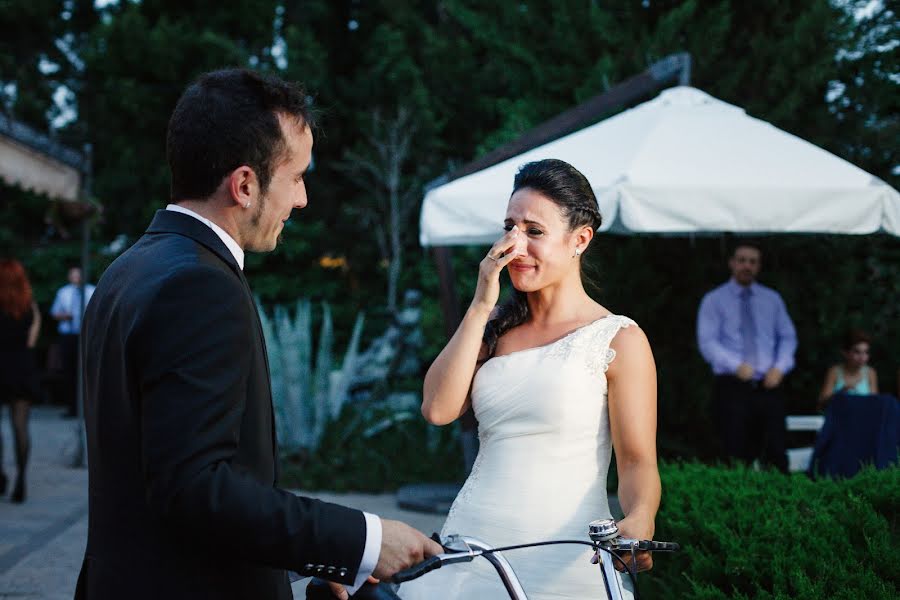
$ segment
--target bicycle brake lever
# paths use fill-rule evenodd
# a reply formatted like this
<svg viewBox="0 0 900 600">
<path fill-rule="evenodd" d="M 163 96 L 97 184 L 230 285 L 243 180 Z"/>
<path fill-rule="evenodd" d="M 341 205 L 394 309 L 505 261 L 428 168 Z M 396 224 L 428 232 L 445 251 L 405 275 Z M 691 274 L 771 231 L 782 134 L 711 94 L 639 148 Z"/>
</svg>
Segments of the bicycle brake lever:
<svg viewBox="0 0 900 600">
<path fill-rule="evenodd" d="M 454 552 L 437 555 L 442 564 L 452 564 L 464 562 L 470 562 L 483 553 L 482 551 L 474 551 L 470 550 L 465 552 Z"/>
<path fill-rule="evenodd" d="M 430 535 L 430 539 L 434 541 L 447 551 L 447 547 L 445 546 L 443 541 L 440 537 L 440 536 L 437 532 L 433 532 L 431 536 Z"/>
<path fill-rule="evenodd" d="M 451 534 L 442 542 L 442 546 L 448 553 L 471 552 L 473 551 L 470 545 L 463 538 L 463 537 L 456 534 Z"/>
<path fill-rule="evenodd" d="M 621 538 L 616 538 L 606 543 L 601 545 L 610 550 L 619 551 L 629 551 L 633 549 L 644 549 L 640 547 L 642 542 L 641 540 L 619 537 Z"/>
<path fill-rule="evenodd" d="M 677 543 L 667 542 L 660 542 L 652 540 L 641 540 L 626 538 L 617 538 L 601 545 L 606 548 L 613 551 L 630 552 L 631 550 L 650 551 L 676 551 L 681 548 Z"/>
</svg>

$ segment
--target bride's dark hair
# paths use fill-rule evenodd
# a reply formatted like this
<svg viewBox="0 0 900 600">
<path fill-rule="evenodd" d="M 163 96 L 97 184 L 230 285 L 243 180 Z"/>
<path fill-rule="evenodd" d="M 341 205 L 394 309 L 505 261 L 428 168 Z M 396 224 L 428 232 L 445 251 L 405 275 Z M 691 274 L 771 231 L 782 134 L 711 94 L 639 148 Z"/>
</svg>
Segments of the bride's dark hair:
<svg viewBox="0 0 900 600">
<path fill-rule="evenodd" d="M 528 188 L 544 195 L 560 208 L 563 218 L 568 220 L 570 231 L 589 225 L 596 232 L 602 223 L 602 219 L 594 192 L 584 175 L 568 163 L 555 159 L 546 159 L 525 164 L 518 171 L 514 180 L 513 194 L 522 189 Z M 494 318 L 487 323 L 483 339 L 488 351 L 487 357 L 493 356 L 496 349 L 497 341 L 504 333 L 528 320 L 529 312 L 526 293 L 514 289 L 511 298 L 497 308 Z"/>
</svg>

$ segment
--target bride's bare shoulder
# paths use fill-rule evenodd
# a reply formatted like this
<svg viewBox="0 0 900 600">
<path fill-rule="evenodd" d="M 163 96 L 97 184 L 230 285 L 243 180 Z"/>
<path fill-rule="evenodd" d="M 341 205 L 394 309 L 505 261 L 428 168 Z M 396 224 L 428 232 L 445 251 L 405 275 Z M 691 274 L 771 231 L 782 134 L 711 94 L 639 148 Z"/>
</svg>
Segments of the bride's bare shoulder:
<svg viewBox="0 0 900 600">
<path fill-rule="evenodd" d="M 615 359 L 610 361 L 607 376 L 614 379 L 619 371 L 647 370 L 651 369 L 655 370 L 655 363 L 649 341 L 644 331 L 636 324 L 632 322 L 629 326 L 620 328 L 611 341 L 609 347 L 614 353 Z"/>
<path fill-rule="evenodd" d="M 618 351 L 646 345 L 649 348 L 649 341 L 643 329 L 636 323 L 630 321 L 627 325 L 620 328 L 610 343 L 610 347 Z"/>
</svg>

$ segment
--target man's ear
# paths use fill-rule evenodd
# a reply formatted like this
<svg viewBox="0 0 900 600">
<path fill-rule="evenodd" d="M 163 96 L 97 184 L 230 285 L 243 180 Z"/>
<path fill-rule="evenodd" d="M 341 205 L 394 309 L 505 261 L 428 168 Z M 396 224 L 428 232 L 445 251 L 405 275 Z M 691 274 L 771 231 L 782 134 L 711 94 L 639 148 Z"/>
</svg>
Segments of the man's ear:
<svg viewBox="0 0 900 600">
<path fill-rule="evenodd" d="M 252 168 L 246 165 L 242 165 L 231 172 L 227 177 L 227 187 L 231 200 L 243 207 L 249 208 L 258 197 L 259 187 L 259 183 L 256 174 Z"/>
</svg>

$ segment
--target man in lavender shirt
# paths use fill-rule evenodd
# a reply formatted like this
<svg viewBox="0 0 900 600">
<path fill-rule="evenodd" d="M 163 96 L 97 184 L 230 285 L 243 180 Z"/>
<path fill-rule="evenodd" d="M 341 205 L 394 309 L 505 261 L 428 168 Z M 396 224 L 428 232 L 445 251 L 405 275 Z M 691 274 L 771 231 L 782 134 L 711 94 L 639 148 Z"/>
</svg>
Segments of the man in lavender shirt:
<svg viewBox="0 0 900 600">
<path fill-rule="evenodd" d="M 785 449 L 784 402 L 780 389 L 783 378 L 794 366 L 794 355 L 797 345 L 796 331 L 781 297 L 777 292 L 756 282 L 761 264 L 761 251 L 751 244 L 739 244 L 728 262 L 733 278 L 705 295 L 698 310 L 697 331 L 698 346 L 704 358 L 711 366 L 715 376 L 714 403 L 716 421 L 726 457 L 749 463 L 756 458 L 787 473 Z"/>
</svg>

